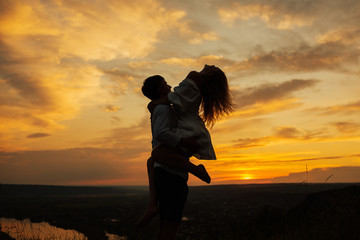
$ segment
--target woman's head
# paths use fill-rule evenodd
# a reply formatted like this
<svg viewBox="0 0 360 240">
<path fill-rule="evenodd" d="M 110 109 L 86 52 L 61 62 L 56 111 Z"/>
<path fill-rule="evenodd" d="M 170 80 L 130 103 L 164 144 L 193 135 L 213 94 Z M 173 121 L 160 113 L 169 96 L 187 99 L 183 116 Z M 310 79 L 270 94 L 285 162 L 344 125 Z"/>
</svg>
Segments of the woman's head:
<svg viewBox="0 0 360 240">
<path fill-rule="evenodd" d="M 206 65 L 199 73 L 201 77 L 201 81 L 200 90 L 203 97 L 201 107 L 202 112 L 202 116 L 205 122 L 208 126 L 212 126 L 219 118 L 230 113 L 233 109 L 233 104 L 231 100 L 230 91 L 228 86 L 228 82 L 226 76 L 222 70 L 214 65 L 210 66 Z"/>
</svg>

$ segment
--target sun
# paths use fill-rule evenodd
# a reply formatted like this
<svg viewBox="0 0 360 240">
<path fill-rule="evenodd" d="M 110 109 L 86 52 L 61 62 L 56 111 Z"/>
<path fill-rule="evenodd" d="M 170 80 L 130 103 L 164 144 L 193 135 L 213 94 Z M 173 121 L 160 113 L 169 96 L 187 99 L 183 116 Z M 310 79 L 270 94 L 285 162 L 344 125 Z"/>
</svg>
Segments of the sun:
<svg viewBox="0 0 360 240">
<path fill-rule="evenodd" d="M 248 180 L 252 179 L 252 175 L 248 174 L 243 174 L 241 177 L 242 180 Z"/>
</svg>

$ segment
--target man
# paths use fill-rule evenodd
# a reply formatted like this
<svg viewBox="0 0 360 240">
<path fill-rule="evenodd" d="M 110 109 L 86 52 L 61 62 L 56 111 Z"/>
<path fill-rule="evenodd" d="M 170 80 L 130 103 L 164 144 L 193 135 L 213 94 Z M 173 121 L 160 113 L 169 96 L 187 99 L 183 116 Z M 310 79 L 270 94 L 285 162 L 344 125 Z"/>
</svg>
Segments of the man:
<svg viewBox="0 0 360 240">
<path fill-rule="evenodd" d="M 148 171 L 150 196 L 149 207 L 137 225 L 143 225 L 150 221 L 158 211 L 160 214 L 160 226 L 157 235 L 157 239 L 162 240 L 167 240 L 176 239 L 179 226 L 181 222 L 183 212 L 188 192 L 187 179 L 188 181 L 188 173 L 177 170 L 155 162 L 150 158 L 147 163 Z M 156 105 L 151 115 L 152 147 L 154 148 L 161 143 L 173 148 L 180 144 L 186 145 L 193 148 L 194 141 L 190 139 L 176 139 L 175 134 L 177 125 L 177 121 L 175 113 L 170 104 L 164 105 Z M 145 79 L 142 89 L 143 94 L 150 99 L 154 100 L 165 96 L 170 92 L 171 88 L 162 76 L 156 75 Z M 159 206 L 157 209 L 157 200 Z"/>
</svg>

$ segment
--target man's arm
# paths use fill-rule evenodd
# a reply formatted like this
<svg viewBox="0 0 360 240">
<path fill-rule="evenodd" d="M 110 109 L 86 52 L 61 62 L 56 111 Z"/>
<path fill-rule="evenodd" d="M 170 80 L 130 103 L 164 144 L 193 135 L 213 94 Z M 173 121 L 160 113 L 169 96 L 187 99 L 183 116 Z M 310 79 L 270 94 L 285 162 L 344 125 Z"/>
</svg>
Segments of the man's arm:
<svg viewBox="0 0 360 240">
<path fill-rule="evenodd" d="M 177 146 L 180 142 L 181 138 L 182 137 L 178 135 L 180 134 L 176 134 L 176 129 L 171 129 L 171 124 L 173 113 L 169 105 L 157 105 L 154 109 L 153 114 L 152 112 L 153 130 L 153 136 L 156 140 L 173 148 Z"/>
</svg>

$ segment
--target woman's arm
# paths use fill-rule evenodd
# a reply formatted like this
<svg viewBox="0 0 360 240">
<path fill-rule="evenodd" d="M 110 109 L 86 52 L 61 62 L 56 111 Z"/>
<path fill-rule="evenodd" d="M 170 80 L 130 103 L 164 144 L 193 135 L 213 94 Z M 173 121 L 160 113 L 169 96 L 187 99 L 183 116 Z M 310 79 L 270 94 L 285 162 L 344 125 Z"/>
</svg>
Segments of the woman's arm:
<svg viewBox="0 0 360 240">
<path fill-rule="evenodd" d="M 151 101 L 148 105 L 147 107 L 150 112 L 152 113 L 154 109 L 155 106 L 161 104 L 170 104 L 170 102 L 167 96 L 165 96 L 160 98 L 159 98 Z"/>
</svg>

